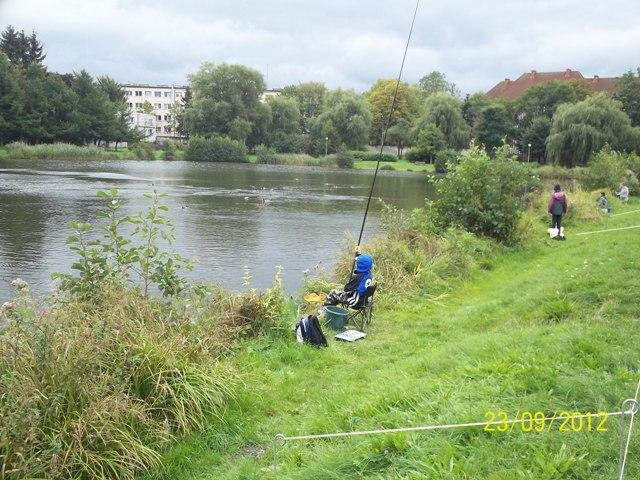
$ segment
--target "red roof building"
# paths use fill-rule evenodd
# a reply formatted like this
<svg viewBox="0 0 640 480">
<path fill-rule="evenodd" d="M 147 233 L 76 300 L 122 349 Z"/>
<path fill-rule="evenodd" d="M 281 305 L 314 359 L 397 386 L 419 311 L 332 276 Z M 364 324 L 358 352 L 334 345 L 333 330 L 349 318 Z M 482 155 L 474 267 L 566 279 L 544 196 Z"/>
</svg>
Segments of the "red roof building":
<svg viewBox="0 0 640 480">
<path fill-rule="evenodd" d="M 528 73 L 523 74 L 517 79 L 513 81 L 507 78 L 499 83 L 487 92 L 487 96 L 498 99 L 515 100 L 531 87 L 548 83 L 554 81 L 576 81 L 583 82 L 592 89 L 597 92 L 603 91 L 609 93 L 613 93 L 615 89 L 617 78 L 602 78 L 596 75 L 592 78 L 586 78 L 578 71 L 567 69 L 563 72 L 538 72 L 534 70 Z"/>
</svg>

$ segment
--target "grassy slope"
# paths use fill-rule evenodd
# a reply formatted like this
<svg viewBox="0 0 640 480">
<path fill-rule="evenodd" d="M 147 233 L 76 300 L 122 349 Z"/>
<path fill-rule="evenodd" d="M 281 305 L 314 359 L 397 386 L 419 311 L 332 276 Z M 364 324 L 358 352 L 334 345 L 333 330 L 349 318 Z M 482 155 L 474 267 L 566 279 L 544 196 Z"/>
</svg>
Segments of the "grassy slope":
<svg viewBox="0 0 640 480">
<path fill-rule="evenodd" d="M 234 362 L 246 375 L 247 387 L 225 414 L 222 423 L 213 421 L 208 432 L 184 440 L 165 454 L 166 471 L 153 477 L 167 479 L 221 479 L 272 478 L 269 469 L 272 459 L 271 438 L 280 431 L 288 435 L 483 420 L 487 410 L 502 410 L 514 416 L 518 411 L 617 411 L 623 399 L 632 396 L 640 374 L 638 295 L 640 288 L 640 229 L 576 238 L 571 231 L 566 243 L 546 240 L 527 250 L 501 256 L 490 271 L 479 271 L 437 303 L 417 297 L 395 309 L 379 309 L 367 339 L 355 344 L 330 343 L 330 348 L 321 351 L 299 346 L 290 338 L 278 342 L 266 338 L 243 345 Z M 561 433 L 556 431 L 541 433 L 487 433 L 478 428 L 454 432 L 391 435 L 309 443 L 291 443 L 279 449 L 280 478 L 311 479 L 347 478 L 596 479 L 614 478 L 617 467 L 618 420 L 610 418 L 605 433 Z M 640 478 L 640 431 L 636 431 L 627 478 Z M 640 213 L 609 219 L 609 226 L 640 225 Z M 627 210 L 640 208 L 637 203 L 627 206 Z"/>
<path fill-rule="evenodd" d="M 396 170 L 404 171 L 425 172 L 434 172 L 434 166 L 428 164 L 424 165 L 417 165 L 403 159 L 401 159 L 395 162 L 382 162 L 381 167 L 385 165 L 390 165 Z M 356 161 L 354 164 L 354 168 L 359 169 L 375 169 L 376 165 L 376 161 Z"/>
</svg>

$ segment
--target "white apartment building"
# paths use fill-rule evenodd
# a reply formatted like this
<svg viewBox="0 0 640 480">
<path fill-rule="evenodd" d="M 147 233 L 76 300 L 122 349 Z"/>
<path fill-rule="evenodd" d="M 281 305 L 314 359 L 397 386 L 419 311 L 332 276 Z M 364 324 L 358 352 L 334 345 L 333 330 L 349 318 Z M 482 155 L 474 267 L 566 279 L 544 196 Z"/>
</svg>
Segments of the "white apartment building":
<svg viewBox="0 0 640 480">
<path fill-rule="evenodd" d="M 151 142 L 157 141 L 161 142 L 167 139 L 177 139 L 181 138 L 176 131 L 176 123 L 171 110 L 173 105 L 182 106 L 182 101 L 186 91 L 186 86 L 165 85 L 130 84 L 121 84 L 125 92 L 128 105 L 132 112 L 132 119 L 137 128 L 145 134 L 145 140 Z M 153 109 L 153 126 L 149 126 L 149 117 L 137 115 L 135 113 L 143 112 L 143 106 L 147 101 Z M 153 129 L 155 135 L 148 136 L 149 128 Z"/>
</svg>

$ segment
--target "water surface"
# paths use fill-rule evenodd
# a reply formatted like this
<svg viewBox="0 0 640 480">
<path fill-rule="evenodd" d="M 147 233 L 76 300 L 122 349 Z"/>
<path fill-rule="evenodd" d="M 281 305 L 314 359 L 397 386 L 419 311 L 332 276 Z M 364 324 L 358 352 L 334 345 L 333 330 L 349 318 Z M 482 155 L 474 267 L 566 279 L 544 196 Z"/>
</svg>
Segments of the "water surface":
<svg viewBox="0 0 640 480">
<path fill-rule="evenodd" d="M 284 285 L 291 293 L 301 285 L 303 271 L 320 265 L 329 268 L 347 233 L 359 231 L 374 171 L 351 171 L 304 167 L 150 161 L 33 161 L 0 159 L 0 302 L 11 295 L 10 281 L 19 276 L 26 280 L 37 294 L 47 294 L 52 290 L 51 272 L 69 270 L 73 257 L 64 243 L 70 232 L 68 221 L 75 220 L 96 223 L 101 201 L 96 195 L 97 190 L 117 188 L 127 203 L 126 213 L 136 213 L 149 203 L 142 195 L 155 189 L 170 196 L 165 200 L 176 228 L 175 250 L 200 262 L 189 276 L 194 279 L 218 282 L 234 289 L 241 289 L 244 266 L 250 267 L 253 287 L 264 288 L 271 284 L 277 264 L 284 268 Z M 430 188 L 424 174 L 381 171 L 373 195 L 401 208 L 419 208 Z M 365 239 L 378 233 L 379 202 L 373 202 L 365 231 Z"/>
</svg>

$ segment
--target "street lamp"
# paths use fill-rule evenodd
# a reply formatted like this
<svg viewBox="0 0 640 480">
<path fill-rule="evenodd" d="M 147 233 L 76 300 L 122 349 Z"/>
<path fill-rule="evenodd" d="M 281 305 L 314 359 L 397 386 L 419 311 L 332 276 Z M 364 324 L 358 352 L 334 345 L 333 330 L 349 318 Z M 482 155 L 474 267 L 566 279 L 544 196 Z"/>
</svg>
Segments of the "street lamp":
<svg viewBox="0 0 640 480">
<path fill-rule="evenodd" d="M 325 139 L 325 156 L 327 156 L 328 150 L 328 136 L 326 136 Z"/>
<path fill-rule="evenodd" d="M 528 154 L 527 161 L 529 164 L 530 160 L 531 144 L 532 143 L 528 143 Z"/>
</svg>

